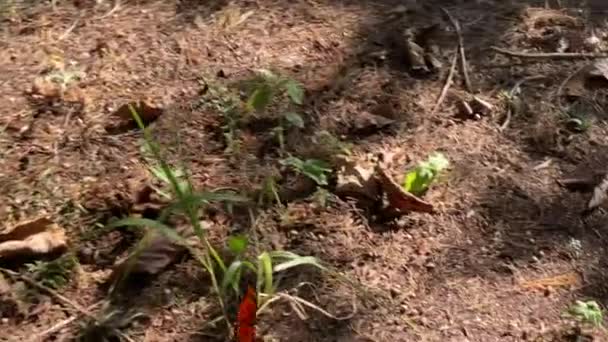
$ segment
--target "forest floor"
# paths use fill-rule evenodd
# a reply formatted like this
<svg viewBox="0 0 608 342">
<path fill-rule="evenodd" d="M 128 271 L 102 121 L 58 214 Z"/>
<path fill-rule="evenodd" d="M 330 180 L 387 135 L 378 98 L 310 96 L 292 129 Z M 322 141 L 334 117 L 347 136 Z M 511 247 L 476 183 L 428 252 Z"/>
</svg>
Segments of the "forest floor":
<svg viewBox="0 0 608 342">
<path fill-rule="evenodd" d="M 608 164 L 607 75 L 604 61 L 571 54 L 608 52 L 607 6 L 600 1 L 527 1 L 269 0 L 213 1 L 180 0 L 4 1 L 0 4 L 0 214 L 4 230 L 42 217 L 66 236 L 67 248 L 57 258 L 25 264 L 11 262 L 0 281 L 0 340 L 41 340 L 224 341 L 230 334 L 209 323 L 220 312 L 206 272 L 190 255 L 164 255 L 172 262 L 147 279 L 139 278 L 108 305 L 108 280 L 117 261 L 129 254 L 142 231 L 102 229 L 108 222 L 134 214 L 156 220 L 163 203 L 152 196 L 134 196 L 142 184 L 160 186 L 142 149 L 142 133 L 125 114 L 125 104 L 144 102 L 138 108 L 172 164 L 185 167 L 196 190 L 231 189 L 255 201 L 244 209 L 212 204 L 200 215 L 210 242 L 219 248 L 236 232 L 255 237 L 255 248 L 288 251 L 317 258 L 335 272 L 319 272 L 306 266 L 286 272 L 278 289 L 303 298 L 327 312 L 278 301 L 257 316 L 257 336 L 263 341 L 608 341 L 608 334 L 601 328 L 581 327 L 563 314 L 578 300 L 592 300 L 608 306 L 608 233 L 602 212 L 581 216 Z M 449 160 L 449 167 L 421 198 L 435 207 L 433 213 L 411 212 L 386 219 L 377 207 L 365 208 L 361 195 L 345 192 L 340 179 L 345 165 L 367 166 L 373 157 L 383 156 L 389 176 L 400 184 L 405 173 L 438 151 Z M 248 94 L 236 86 L 262 68 L 300 83 L 305 91 L 303 102 L 279 96 L 264 110 L 231 124 L 226 104 Z M 319 186 L 282 164 L 288 155 L 302 159 L 323 159 L 331 164 L 328 183 Z M 268 180 L 274 180 L 281 203 L 258 201 Z M 570 191 L 563 179 L 589 179 L 586 190 Z M 526 53 L 564 53 L 556 56 L 510 56 L 491 47 Z M 459 53 L 459 33 L 466 55 L 466 81 Z M 289 126 L 283 117 L 287 110 L 298 113 Z M 437 99 L 451 76 L 450 86 L 441 104 Z M 281 128 L 283 143 L 278 143 L 276 126 Z M 458 33 L 447 13 L 460 25 Z M 52 293 L 35 285 L 57 288 Z"/>
</svg>

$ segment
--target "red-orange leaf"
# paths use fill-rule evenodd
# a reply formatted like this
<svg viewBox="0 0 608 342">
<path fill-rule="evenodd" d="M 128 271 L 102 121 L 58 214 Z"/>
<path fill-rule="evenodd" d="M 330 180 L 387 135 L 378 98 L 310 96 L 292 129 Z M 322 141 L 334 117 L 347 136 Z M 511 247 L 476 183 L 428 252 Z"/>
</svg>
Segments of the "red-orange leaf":
<svg viewBox="0 0 608 342">
<path fill-rule="evenodd" d="M 249 285 L 247 291 L 240 304 L 238 312 L 235 332 L 236 342 L 255 342 L 255 326 L 257 306 L 256 299 L 256 291 Z"/>
</svg>

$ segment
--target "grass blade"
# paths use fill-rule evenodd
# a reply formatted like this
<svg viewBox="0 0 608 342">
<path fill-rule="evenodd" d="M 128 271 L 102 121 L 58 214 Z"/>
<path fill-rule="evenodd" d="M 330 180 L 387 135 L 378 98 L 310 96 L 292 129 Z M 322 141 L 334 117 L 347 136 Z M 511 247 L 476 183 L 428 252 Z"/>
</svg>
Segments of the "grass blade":
<svg viewBox="0 0 608 342">
<path fill-rule="evenodd" d="M 298 257 L 288 261 L 279 264 L 274 267 L 274 272 L 280 272 L 297 266 L 304 265 L 308 265 L 316 267 L 322 270 L 327 270 L 324 266 L 319 263 L 318 259 L 311 256 L 306 256 L 304 257 Z"/>
</svg>

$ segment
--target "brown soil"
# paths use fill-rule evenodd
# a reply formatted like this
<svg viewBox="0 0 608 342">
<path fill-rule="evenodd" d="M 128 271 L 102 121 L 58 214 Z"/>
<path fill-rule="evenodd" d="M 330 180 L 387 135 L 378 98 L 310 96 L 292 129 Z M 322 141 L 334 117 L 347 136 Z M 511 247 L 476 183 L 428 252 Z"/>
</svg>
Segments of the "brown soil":
<svg viewBox="0 0 608 342">
<path fill-rule="evenodd" d="M 583 42 L 594 30 L 604 51 L 608 29 L 602 19 L 606 5 L 598 1 L 553 1 L 504 1 L 492 0 L 374 1 L 254 0 L 230 1 L 73 1 L 37 2 L 11 1 L 0 3 L 0 218 L 6 226 L 45 213 L 68 231 L 72 252 L 82 255 L 82 250 L 95 251 L 93 261 L 82 259 L 75 275 L 59 292 L 85 308 L 107 297 L 103 283 L 114 261 L 134 243 L 135 235 L 115 231 L 104 235 L 95 231 L 111 218 L 129 215 L 133 181 L 145 176 L 140 150 L 141 132 L 130 127 L 119 129 L 113 111 L 129 101 L 145 100 L 165 110 L 152 125 L 157 139 L 188 167 L 198 189 L 229 187 L 249 192 L 259 187 L 270 168 L 279 168 L 277 147 L 268 142 L 267 123 L 252 124 L 242 134 L 242 151 L 228 154 L 221 132 L 222 114 L 204 103 L 204 82 L 228 84 L 247 77 L 254 68 L 272 68 L 305 84 L 307 99 L 302 109 L 307 128 L 287 135 L 287 149 L 293 153 L 312 153 L 305 146 L 315 132 L 324 129 L 353 144 L 353 156 L 382 153 L 397 155 L 389 173 L 396 177 L 437 150 L 451 160 L 450 172 L 423 197 L 437 208 L 435 214 L 411 213 L 392 223 L 377 223 L 346 199 L 334 199 L 323 209 L 304 193 L 295 192 L 284 210 L 275 206 L 258 211 L 255 225 L 218 207 L 207 219 L 212 240 L 218 243 L 233 231 L 256 229 L 261 244 L 321 258 L 359 286 L 353 287 L 313 272 L 291 273 L 284 287 L 310 281 L 296 293 L 337 316 L 353 316 L 346 320 L 332 320 L 310 309 L 304 321 L 287 305 L 279 304 L 258 318 L 258 335 L 269 341 L 607 341 L 608 334 L 597 328 L 585 338 L 566 336 L 571 324 L 561 314 L 577 299 L 592 299 L 608 305 L 605 218 L 599 213 L 583 221 L 579 215 L 591 195 L 567 191 L 556 180 L 602 173 L 608 164 L 608 127 L 605 122 L 606 90 L 588 88 L 578 97 L 599 107 L 584 133 L 568 130 L 561 112 L 569 99 L 556 93 L 565 79 L 590 60 L 508 58 L 490 49 L 492 45 L 520 51 L 555 52 L 567 41 L 569 53 L 590 50 Z M 149 282 L 138 284 L 120 309 L 142 311 L 148 318 L 124 324 L 121 331 L 135 341 L 207 341 L 224 339 L 202 328 L 218 313 L 203 270 L 186 257 Z M 38 293 L 21 315 L 2 314 L 0 340 L 26 340 L 77 313 L 53 298 Z M 459 117 L 459 100 L 470 98 L 459 70 L 441 108 L 432 113 L 457 48 L 456 32 L 441 10 L 442 6 L 460 21 L 473 91 L 496 107 L 478 120 Z M 443 65 L 438 72 L 415 73 L 406 57 L 403 34 L 407 28 L 421 30 L 437 24 L 423 43 L 435 46 L 434 55 Z M 65 70 L 79 70 L 85 76 L 60 92 L 38 84 L 41 76 L 61 64 Z M 522 78 L 537 75 L 546 77 L 521 85 L 521 110 L 516 111 L 506 129 L 499 130 L 508 108 L 504 95 Z M 44 339 L 66 342 L 79 335 L 86 320 L 82 317 Z M 363 116 L 377 114 L 395 121 L 388 130 L 354 124 Z M 228 19 L 252 11 L 241 23 Z"/>
</svg>

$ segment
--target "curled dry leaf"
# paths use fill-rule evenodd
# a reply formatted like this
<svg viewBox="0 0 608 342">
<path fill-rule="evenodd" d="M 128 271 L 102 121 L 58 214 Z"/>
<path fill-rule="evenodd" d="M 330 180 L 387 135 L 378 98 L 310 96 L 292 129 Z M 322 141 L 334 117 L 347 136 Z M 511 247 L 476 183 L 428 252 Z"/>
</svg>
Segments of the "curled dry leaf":
<svg viewBox="0 0 608 342">
<path fill-rule="evenodd" d="M 139 116 L 145 126 L 149 125 L 160 117 L 164 112 L 164 108 L 158 107 L 150 104 L 146 101 L 142 100 L 141 101 L 124 104 L 120 107 L 112 114 L 111 123 L 107 125 L 105 129 L 109 133 L 114 134 L 123 133 L 130 130 L 138 128 L 138 126 L 132 115 L 131 106 Z"/>
<path fill-rule="evenodd" d="M 583 213 L 585 215 L 592 213 L 594 211 L 604 203 L 608 197 L 608 173 L 601 181 L 593 190 L 593 194 L 585 209 Z"/>
<path fill-rule="evenodd" d="M 375 178 L 375 171 L 373 165 L 369 163 L 358 162 L 360 163 L 350 163 L 346 164 L 339 169 L 337 173 L 337 182 L 335 190 L 336 195 L 344 197 L 352 197 L 360 200 L 376 201 L 379 195 L 379 185 Z"/>
<path fill-rule="evenodd" d="M 350 128 L 349 130 L 351 134 L 362 135 L 369 135 L 374 134 L 393 125 L 396 121 L 383 116 L 373 114 L 368 112 L 362 112 L 353 116 L 350 122 L 349 121 Z"/>
<path fill-rule="evenodd" d="M 420 212 L 431 213 L 435 211 L 431 203 L 426 202 L 414 195 L 407 192 L 388 175 L 382 166 L 377 165 L 375 170 L 382 190 L 386 193 L 388 200 L 389 208 L 403 214 L 410 212 Z"/>
<path fill-rule="evenodd" d="M 166 236 L 159 231 L 154 229 L 149 229 L 145 234 L 140 242 L 129 255 L 116 263 L 110 276 L 110 281 L 114 283 L 122 280 L 133 274 L 144 275 L 157 275 L 182 256 L 187 252 L 187 248 L 183 245 Z M 187 227 L 181 227 L 175 230 L 181 236 L 186 239 L 193 236 L 192 228 Z"/>
<path fill-rule="evenodd" d="M 36 219 L 21 223 L 1 233 L 0 234 L 0 260 L 4 260 L 18 258 L 25 258 L 54 253 L 65 249 L 67 245 L 67 241 L 64 229 L 60 227 L 44 216 Z"/>
</svg>

